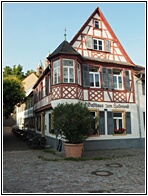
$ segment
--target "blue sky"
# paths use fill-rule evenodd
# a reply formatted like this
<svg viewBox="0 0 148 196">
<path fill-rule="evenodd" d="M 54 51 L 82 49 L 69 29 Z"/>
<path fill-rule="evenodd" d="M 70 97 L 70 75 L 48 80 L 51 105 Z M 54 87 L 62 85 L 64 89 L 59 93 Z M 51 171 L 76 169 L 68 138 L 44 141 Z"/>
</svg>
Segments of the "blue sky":
<svg viewBox="0 0 148 196">
<path fill-rule="evenodd" d="M 70 42 L 75 35 L 97 7 L 99 7 L 122 45 L 129 56 L 134 63 L 145 67 L 145 47 L 146 38 L 145 40 L 146 32 L 145 25 L 146 21 L 145 4 L 140 2 L 124 3 L 119 2 L 113 3 L 104 2 L 80 3 L 76 2 L 74 3 L 70 2 L 66 3 L 53 3 L 49 2 L 43 3 L 20 3 L 3 3 L 2 32 L 2 45 L 3 53 L 2 59 L 3 67 L 21 64 L 24 72 L 31 69 L 35 70 L 41 59 L 43 65 L 48 52 L 52 53 L 60 44 L 64 39 L 64 30 L 66 26 L 67 40 Z"/>
</svg>

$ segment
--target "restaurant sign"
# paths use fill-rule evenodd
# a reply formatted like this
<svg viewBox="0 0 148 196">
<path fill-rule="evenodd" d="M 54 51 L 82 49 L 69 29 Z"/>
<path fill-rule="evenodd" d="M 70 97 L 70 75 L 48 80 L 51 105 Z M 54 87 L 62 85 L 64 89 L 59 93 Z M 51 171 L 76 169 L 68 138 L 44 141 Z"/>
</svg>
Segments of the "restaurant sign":
<svg viewBox="0 0 148 196">
<path fill-rule="evenodd" d="M 106 109 L 109 108 L 116 108 L 114 109 L 119 108 L 129 108 L 129 104 L 123 104 L 125 105 L 116 103 L 110 104 L 104 104 L 94 103 L 88 102 L 87 105 L 88 107 L 97 108 L 102 108 Z"/>
</svg>

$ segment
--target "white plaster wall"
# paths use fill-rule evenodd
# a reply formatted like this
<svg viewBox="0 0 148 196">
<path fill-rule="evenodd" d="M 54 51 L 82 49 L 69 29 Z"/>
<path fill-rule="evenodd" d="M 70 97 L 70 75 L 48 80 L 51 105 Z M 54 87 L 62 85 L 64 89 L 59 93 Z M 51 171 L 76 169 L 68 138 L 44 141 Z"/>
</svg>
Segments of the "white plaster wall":
<svg viewBox="0 0 148 196">
<path fill-rule="evenodd" d="M 86 27 L 83 31 L 82 33 L 87 34 L 87 32 L 89 28 L 87 25 Z"/>
<path fill-rule="evenodd" d="M 101 37 L 101 31 L 98 30 L 94 30 L 94 35 L 97 36 Z"/>
<path fill-rule="evenodd" d="M 80 43 L 80 41 L 76 41 L 73 45 L 73 47 L 78 47 Z"/>
<path fill-rule="evenodd" d="M 60 104 L 65 103 L 77 103 L 80 101 L 77 99 L 61 99 L 59 100 L 52 100 L 51 103 L 52 108 L 55 108 L 60 102 Z"/>
<path fill-rule="evenodd" d="M 83 90 L 84 100 L 88 100 L 88 90 Z"/>
<path fill-rule="evenodd" d="M 92 136 L 87 139 L 89 140 L 95 140 L 93 139 L 97 140 L 102 139 L 100 140 L 104 139 L 102 140 L 109 139 L 119 139 L 123 138 L 121 139 L 132 138 L 139 138 L 140 134 L 139 133 L 139 128 L 138 128 L 139 126 L 137 118 L 138 119 L 137 107 L 136 104 L 128 104 L 129 106 L 129 108 L 114 108 L 114 103 L 108 102 L 90 102 L 89 103 L 93 103 L 102 104 L 105 106 L 103 107 L 98 108 L 91 107 L 89 108 L 99 109 L 99 111 L 104 111 L 105 108 L 107 108 L 108 111 L 112 111 L 114 109 L 121 111 L 121 110 L 125 110 L 127 112 L 131 112 L 131 134 L 121 135 L 122 136 L 110 135 L 101 135 L 97 137 L 96 136 L 92 137 Z M 116 103 L 116 105 L 121 104 L 121 105 L 125 105 L 126 107 L 127 103 Z M 88 102 L 89 101 L 85 101 L 87 104 Z M 109 107 L 105 107 L 108 105 Z M 112 109 L 110 106 L 112 105 Z"/>
<path fill-rule="evenodd" d="M 142 83 L 140 79 L 137 84 L 136 81 L 139 79 L 136 77 L 134 77 L 135 93 L 135 101 L 136 99 L 137 109 L 138 107 L 138 95 L 139 97 L 139 105 L 140 117 L 140 121 L 139 123 L 141 127 L 141 134 L 142 138 L 145 138 L 145 133 L 146 135 L 145 131 L 144 122 L 143 115 L 143 111 L 144 113 L 146 109 L 145 102 L 145 95 L 142 94 Z M 146 119 L 145 117 L 145 121 L 146 123 Z M 138 86 L 138 90 L 137 88 Z M 139 125 L 138 126 L 139 128 Z"/>
</svg>

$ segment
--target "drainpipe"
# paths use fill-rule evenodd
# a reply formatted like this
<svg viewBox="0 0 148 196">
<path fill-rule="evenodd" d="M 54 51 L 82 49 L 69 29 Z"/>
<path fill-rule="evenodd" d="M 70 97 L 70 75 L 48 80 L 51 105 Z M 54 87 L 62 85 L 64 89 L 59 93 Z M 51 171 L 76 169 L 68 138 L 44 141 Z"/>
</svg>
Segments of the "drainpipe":
<svg viewBox="0 0 148 196">
<path fill-rule="evenodd" d="M 140 78 L 136 81 L 137 95 L 137 108 L 138 114 L 139 128 L 139 134 L 141 139 L 141 126 L 140 113 L 140 104 L 139 106 L 140 103 L 139 98 L 138 85 L 138 81 L 141 80 L 142 76 L 142 74 L 140 74 Z"/>
</svg>

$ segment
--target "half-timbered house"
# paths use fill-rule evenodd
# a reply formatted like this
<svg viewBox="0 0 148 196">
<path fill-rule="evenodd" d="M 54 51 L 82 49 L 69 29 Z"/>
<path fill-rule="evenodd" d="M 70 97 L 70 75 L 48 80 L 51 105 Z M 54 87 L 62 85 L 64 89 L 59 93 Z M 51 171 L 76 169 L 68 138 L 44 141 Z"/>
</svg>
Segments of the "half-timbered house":
<svg viewBox="0 0 148 196">
<path fill-rule="evenodd" d="M 113 148 L 117 148 L 140 147 L 144 146 L 144 125 L 141 126 L 141 134 L 139 131 L 139 111 L 137 104 L 139 103 L 135 89 L 136 81 L 141 80 L 140 76 L 136 73 L 137 66 L 133 63 L 100 10 L 98 7 L 92 14 L 71 41 L 70 43 L 65 40 L 47 57 L 46 61 L 47 67 L 34 86 L 34 110 L 36 118 L 36 132 L 46 138 L 49 144 L 56 148 L 57 135 L 55 133 L 52 126 L 52 109 L 57 106 L 58 103 L 75 103 L 79 101 L 85 102 L 93 116 L 97 119 L 99 127 L 100 128 L 92 133 L 85 143 L 85 149 L 90 150 Z M 143 103 L 141 103 L 144 112 L 145 108 Z"/>
</svg>

